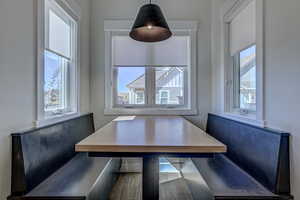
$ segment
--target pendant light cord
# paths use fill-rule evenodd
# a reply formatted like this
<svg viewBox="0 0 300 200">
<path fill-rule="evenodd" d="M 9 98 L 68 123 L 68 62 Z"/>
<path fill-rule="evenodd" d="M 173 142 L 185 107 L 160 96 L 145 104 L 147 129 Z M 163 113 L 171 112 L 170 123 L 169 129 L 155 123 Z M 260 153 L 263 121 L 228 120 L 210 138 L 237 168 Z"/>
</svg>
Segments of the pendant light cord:
<svg viewBox="0 0 300 200">
<path fill-rule="evenodd" d="M 152 4 L 152 0 L 150 0 L 150 4 Z"/>
</svg>

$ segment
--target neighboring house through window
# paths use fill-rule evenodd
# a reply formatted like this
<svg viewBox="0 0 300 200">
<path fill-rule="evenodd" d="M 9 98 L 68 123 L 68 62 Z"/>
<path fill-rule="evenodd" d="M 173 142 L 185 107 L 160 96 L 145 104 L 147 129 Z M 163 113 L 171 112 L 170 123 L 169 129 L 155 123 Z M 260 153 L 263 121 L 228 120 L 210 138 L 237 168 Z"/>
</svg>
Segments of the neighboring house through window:
<svg viewBox="0 0 300 200">
<path fill-rule="evenodd" d="M 184 105 L 186 100 L 187 99 L 184 99 L 185 76 L 186 72 L 187 74 L 185 67 L 173 67 L 171 68 L 167 67 L 165 68 L 160 68 L 156 69 L 156 99 L 156 104 L 165 105 Z M 158 95 L 159 97 L 158 99 L 157 97 Z"/>
<path fill-rule="evenodd" d="M 172 105 L 184 105 L 184 79 L 185 69 L 181 67 L 159 67 L 155 69 L 156 89 L 156 104 L 165 105 L 171 104 Z M 144 73 L 133 81 L 126 85 L 127 91 L 128 91 L 126 96 L 123 92 L 118 92 L 118 97 L 119 101 L 118 104 L 122 105 L 129 104 L 127 105 L 138 104 L 145 104 L 144 93 L 145 95 L 145 76 L 144 69 L 140 71 Z M 168 92 L 172 96 L 166 101 L 162 102 L 160 96 L 162 91 Z M 128 74 L 124 74 L 124 76 L 128 77 Z M 132 69 L 128 71 L 133 71 Z M 139 100 L 136 99 L 139 98 Z M 118 86 L 121 87 L 123 86 Z"/>
</svg>

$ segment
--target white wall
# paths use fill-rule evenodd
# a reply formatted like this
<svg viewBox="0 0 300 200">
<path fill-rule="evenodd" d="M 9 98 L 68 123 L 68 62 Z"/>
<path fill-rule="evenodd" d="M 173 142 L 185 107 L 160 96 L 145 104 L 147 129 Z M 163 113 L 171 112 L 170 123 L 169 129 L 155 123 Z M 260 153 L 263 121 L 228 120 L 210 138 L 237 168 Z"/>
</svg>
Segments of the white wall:
<svg viewBox="0 0 300 200">
<path fill-rule="evenodd" d="M 280 0 L 267 0 L 266 5 L 265 34 L 266 32 L 265 41 L 266 46 L 265 53 L 265 110 L 266 120 L 270 127 L 279 128 L 291 132 L 292 136 L 291 144 L 292 182 L 295 199 L 300 199 L 300 192 L 299 188 L 300 182 L 300 125 L 299 121 L 300 107 L 300 27 L 300 15 L 299 11 L 300 7 L 300 0 L 288 0 L 283 2 Z"/>
<path fill-rule="evenodd" d="M 21 130 L 33 127 L 33 123 L 36 119 L 36 36 L 36 0 L 28 0 L 24 1 L 16 0 L 1 0 L 0 3 L 0 199 L 6 199 L 10 192 L 11 156 L 11 146 L 10 133 Z M 89 112 L 89 2 L 85 0 L 80 0 L 80 5 L 82 9 L 81 44 L 81 50 L 82 54 L 81 61 L 81 112 Z"/>
<path fill-rule="evenodd" d="M 81 62 L 80 71 L 80 100 L 81 98 L 80 105 L 80 109 L 81 113 L 91 112 L 90 111 L 90 58 L 90 1 L 84 0 L 76 0 L 78 1 L 81 8 L 80 37 L 80 60 L 81 58 L 80 64 Z"/>
<path fill-rule="evenodd" d="M 221 101 L 223 89 L 220 87 L 222 79 L 221 76 L 222 76 L 221 59 L 221 34 L 220 36 L 221 30 L 221 9 L 223 5 L 225 0 L 212 0 L 212 11 L 211 38 L 211 55 L 212 77 L 211 81 L 212 93 L 212 111 L 219 113 L 222 111 L 221 105 L 222 107 L 222 105 Z"/>
<path fill-rule="evenodd" d="M 134 19 L 139 7 L 146 1 L 138 0 L 92 0 L 91 33 L 91 62 L 92 66 L 91 99 L 91 108 L 95 114 L 96 129 L 97 128 L 101 127 L 114 117 L 104 116 L 104 95 L 105 65 L 105 53 L 104 32 L 103 28 L 105 19 Z M 198 91 L 199 95 L 198 105 L 200 113 L 198 116 L 188 117 L 190 119 L 201 126 L 204 126 L 208 112 L 211 106 L 211 99 L 210 76 L 211 72 L 210 63 L 210 28 L 211 6 L 211 2 L 207 0 L 162 0 L 158 1 L 168 20 L 195 20 L 199 21 L 198 48 Z"/>
<path fill-rule="evenodd" d="M 265 118 L 269 127 L 282 129 L 288 131 L 292 134 L 291 144 L 292 182 L 292 194 L 295 195 L 295 199 L 300 199 L 300 190 L 298 189 L 300 184 L 300 125 L 299 121 L 300 105 L 300 94 L 299 90 L 300 82 L 300 64 L 299 60 L 300 52 L 300 15 L 299 11 L 300 5 L 300 0 L 266 0 L 265 3 L 265 75 Z M 219 30 L 218 26 L 221 22 L 215 17 L 213 25 L 212 41 L 212 50 L 213 74 L 212 81 L 214 84 L 212 94 L 214 112 L 220 112 L 220 95 L 223 89 L 219 87 L 219 81 L 221 78 L 221 72 L 219 60 L 220 58 Z M 220 0 L 214 0 L 213 10 L 217 13 L 222 1 Z"/>
</svg>

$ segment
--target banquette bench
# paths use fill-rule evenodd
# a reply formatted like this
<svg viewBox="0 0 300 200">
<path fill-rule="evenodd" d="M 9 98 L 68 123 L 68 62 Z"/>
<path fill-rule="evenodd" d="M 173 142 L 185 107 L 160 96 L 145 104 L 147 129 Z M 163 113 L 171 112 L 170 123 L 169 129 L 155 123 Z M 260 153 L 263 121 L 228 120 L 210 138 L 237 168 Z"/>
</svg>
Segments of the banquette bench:
<svg viewBox="0 0 300 200">
<path fill-rule="evenodd" d="M 244 199 L 251 200 L 288 199 L 292 199 L 290 192 L 289 137 L 289 133 L 280 132 L 264 128 L 260 128 L 218 116 L 213 114 L 208 114 L 207 133 L 211 135 L 223 143 L 227 145 L 227 154 L 215 155 L 211 158 L 192 158 L 193 168 L 206 183 L 209 189 L 213 193 L 215 199 L 221 200 L 229 200 Z M 203 184 L 199 178 L 200 181 L 188 181 L 188 184 L 196 200 L 199 195 L 198 186 Z"/>
<path fill-rule="evenodd" d="M 45 127 L 30 130 L 25 132 L 12 134 L 12 172 L 11 195 L 7 198 L 10 200 L 18 199 L 35 200 L 97 200 L 106 200 L 113 185 L 117 178 L 116 172 L 120 167 L 120 159 L 100 158 L 89 157 L 84 153 L 75 153 L 75 144 L 94 132 L 93 114 L 87 114 L 76 118 Z"/>
</svg>

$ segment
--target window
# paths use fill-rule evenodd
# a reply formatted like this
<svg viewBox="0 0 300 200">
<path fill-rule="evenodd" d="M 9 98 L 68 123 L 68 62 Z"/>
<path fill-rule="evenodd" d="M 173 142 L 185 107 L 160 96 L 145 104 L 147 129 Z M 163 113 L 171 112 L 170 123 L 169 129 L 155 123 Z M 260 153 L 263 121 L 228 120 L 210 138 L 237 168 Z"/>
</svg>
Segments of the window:
<svg viewBox="0 0 300 200">
<path fill-rule="evenodd" d="M 117 66 L 115 67 L 114 68 L 114 77 L 116 88 L 116 95 L 119 96 L 115 99 L 119 101 L 115 104 L 117 105 L 126 105 L 145 104 L 145 99 L 144 95 L 145 89 L 145 67 L 133 67 Z"/>
<path fill-rule="evenodd" d="M 44 90 L 44 111 L 47 112 L 57 113 L 62 112 L 67 108 L 66 89 L 67 89 L 66 80 L 66 75 L 68 68 L 68 60 L 57 55 L 46 50 L 45 53 L 45 73 L 44 77 L 45 81 Z"/>
<path fill-rule="evenodd" d="M 43 27 L 43 36 L 39 37 L 44 39 L 39 42 L 40 50 L 39 55 L 42 55 L 43 62 L 39 62 L 39 83 L 43 82 L 43 86 L 39 86 L 39 120 L 61 116 L 65 114 L 76 113 L 78 112 L 77 103 L 77 71 L 78 63 L 77 65 L 78 58 L 77 49 L 78 21 L 74 16 L 74 14 L 69 12 L 69 9 L 65 10 L 65 6 L 54 0 L 44 0 L 40 5 L 43 12 L 39 12 L 44 16 L 40 16 L 41 20 L 40 28 Z"/>
<path fill-rule="evenodd" d="M 250 47 L 237 53 L 234 57 L 234 100 L 235 100 L 234 104 L 236 109 L 240 109 L 243 112 L 256 112 L 256 46 L 254 45 Z"/>
<path fill-rule="evenodd" d="M 165 104 L 169 104 L 169 91 L 168 90 L 162 91 L 163 90 L 159 91 L 160 96 L 159 94 L 159 100 L 158 104 L 163 104 L 161 105 Z"/>
<path fill-rule="evenodd" d="M 223 114 L 231 118 L 253 124 L 264 126 L 263 115 L 263 47 L 263 2 L 258 0 L 243 0 L 239 1 L 229 2 L 224 4 L 224 8 L 229 8 L 223 10 L 223 20 L 224 22 L 222 30 L 224 37 L 222 40 L 224 45 L 224 51 L 222 52 L 224 68 L 224 78 L 225 78 L 223 87 L 225 88 L 223 96 L 224 102 L 224 107 Z"/>
<path fill-rule="evenodd" d="M 146 101 L 145 97 L 145 93 L 148 92 L 148 96 L 152 95 L 148 89 L 146 92 L 146 78 L 150 79 L 154 77 L 156 81 L 152 80 L 155 85 L 155 105 L 165 105 L 184 106 L 184 82 L 186 71 L 185 67 L 165 67 L 161 66 L 157 67 L 153 66 L 149 67 L 131 66 L 133 67 L 121 66 L 114 66 L 114 80 L 116 87 L 116 91 L 115 93 L 117 97 L 115 98 L 117 101 L 116 106 L 132 107 L 135 105 L 142 105 L 146 106 L 150 100 Z M 162 93 L 165 96 L 167 92 L 167 100 L 166 97 L 161 97 Z M 147 77 L 146 70 L 148 75 Z M 161 100 L 164 98 L 164 101 Z"/>
<path fill-rule="evenodd" d="M 144 98 L 144 91 L 136 91 L 136 95 L 135 100 L 136 98 L 136 104 L 144 104 L 145 103 Z"/>
<path fill-rule="evenodd" d="M 241 114 L 246 115 L 252 112 L 256 112 L 256 49 L 255 42 L 256 44 L 255 27 L 255 1 L 253 1 L 239 12 L 237 16 L 234 17 L 230 23 L 230 52 L 233 65 L 232 66 L 232 84 L 233 84 L 230 90 L 233 90 L 231 98 L 232 98 L 231 112 L 237 112 Z"/>
<path fill-rule="evenodd" d="M 195 43 L 197 27 L 196 22 L 181 22 L 171 23 L 171 26 L 178 26 L 177 30 L 173 32 L 175 34 L 169 39 L 161 42 L 153 43 L 146 43 L 135 41 L 129 37 L 129 30 L 124 30 L 124 27 L 130 27 L 132 22 L 122 21 L 105 21 L 106 41 L 106 77 L 106 105 L 105 114 L 112 114 L 197 114 L 197 109 L 195 104 L 196 92 L 196 80 L 195 75 L 196 67 L 196 48 Z"/>
</svg>

